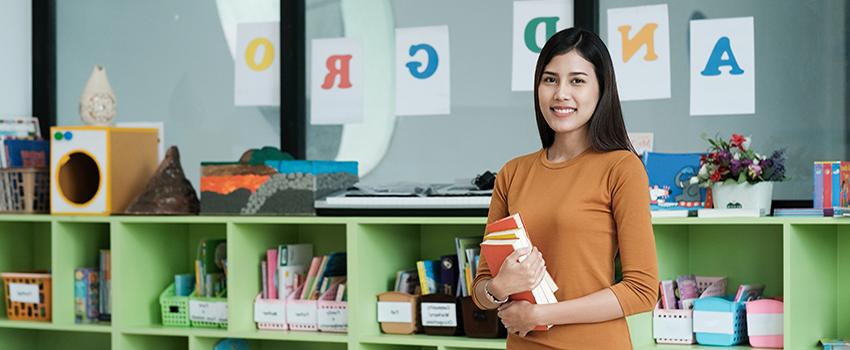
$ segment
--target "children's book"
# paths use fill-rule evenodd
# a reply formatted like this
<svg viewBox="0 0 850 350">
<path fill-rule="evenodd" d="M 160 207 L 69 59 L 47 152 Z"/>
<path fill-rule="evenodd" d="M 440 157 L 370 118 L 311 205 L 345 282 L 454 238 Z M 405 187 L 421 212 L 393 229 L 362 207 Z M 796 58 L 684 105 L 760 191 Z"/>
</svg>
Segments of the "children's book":
<svg viewBox="0 0 850 350">
<path fill-rule="evenodd" d="M 49 156 L 49 141 L 45 140 L 10 139 L 4 141 L 6 153 L 8 157 L 8 167 L 17 168 L 23 167 L 26 168 L 47 168 Z"/>
<path fill-rule="evenodd" d="M 455 237 L 455 245 L 458 262 L 458 271 L 463 275 L 458 281 L 457 296 L 465 297 L 471 295 L 467 292 L 471 288 L 467 287 L 468 283 L 466 276 L 467 267 L 471 265 L 470 260 L 466 254 L 466 250 L 470 248 L 477 248 L 481 242 L 481 236 L 477 236 L 475 237 Z"/>
<path fill-rule="evenodd" d="M 99 279 L 97 270 L 93 268 L 79 268 L 74 270 L 74 288 L 75 310 L 75 323 L 91 323 L 96 322 L 99 318 L 99 308 L 98 304 L 99 298 Z"/>
<path fill-rule="evenodd" d="M 691 178 L 697 176 L 700 166 L 700 153 L 668 153 L 646 152 L 642 158 L 648 175 L 651 206 L 651 210 L 688 210 L 702 208 L 705 202 L 706 190 L 695 183 L 691 183 Z"/>
<path fill-rule="evenodd" d="M 749 285 L 747 284 L 741 284 L 738 289 L 734 301 L 737 302 L 743 302 L 759 298 L 762 294 L 764 289 L 764 285 L 758 284 Z"/>
<path fill-rule="evenodd" d="M 278 250 L 278 255 L 279 259 L 278 266 L 278 295 L 279 299 L 286 299 L 295 289 L 298 286 L 299 280 L 304 280 L 313 256 L 313 245 L 308 243 L 294 244 L 279 245 Z"/>
</svg>

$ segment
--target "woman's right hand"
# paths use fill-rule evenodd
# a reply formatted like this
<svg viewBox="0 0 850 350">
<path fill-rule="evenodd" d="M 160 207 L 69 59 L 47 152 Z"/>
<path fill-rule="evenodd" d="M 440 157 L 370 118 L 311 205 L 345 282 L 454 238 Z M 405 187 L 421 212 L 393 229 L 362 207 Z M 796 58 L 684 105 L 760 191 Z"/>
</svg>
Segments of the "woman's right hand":
<svg viewBox="0 0 850 350">
<path fill-rule="evenodd" d="M 543 280 L 546 269 L 545 262 L 542 255 L 536 247 L 532 249 L 524 248 L 515 251 L 506 257 L 497 274 L 490 283 L 489 290 L 497 298 L 502 299 L 510 295 L 531 290 L 539 284 Z M 522 262 L 519 261 L 522 256 L 526 256 Z"/>
</svg>

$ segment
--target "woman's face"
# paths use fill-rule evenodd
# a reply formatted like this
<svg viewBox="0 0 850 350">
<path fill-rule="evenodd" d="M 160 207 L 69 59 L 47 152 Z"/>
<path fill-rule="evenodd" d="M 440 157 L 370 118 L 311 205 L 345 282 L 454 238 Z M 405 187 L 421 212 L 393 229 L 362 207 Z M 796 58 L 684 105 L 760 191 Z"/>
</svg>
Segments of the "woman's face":
<svg viewBox="0 0 850 350">
<path fill-rule="evenodd" d="M 568 133 L 585 128 L 588 121 L 595 110 L 599 97 L 599 83 L 596 76 L 593 64 L 581 57 L 575 49 L 563 54 L 554 56 L 544 69 L 538 88 L 538 103 L 545 120 L 549 126 L 557 134 Z"/>
</svg>

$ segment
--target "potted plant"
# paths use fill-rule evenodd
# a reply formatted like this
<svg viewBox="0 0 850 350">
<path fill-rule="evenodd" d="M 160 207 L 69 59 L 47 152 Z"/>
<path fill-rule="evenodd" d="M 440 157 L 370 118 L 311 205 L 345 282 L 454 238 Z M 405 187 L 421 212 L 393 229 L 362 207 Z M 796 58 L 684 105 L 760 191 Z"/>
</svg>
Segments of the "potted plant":
<svg viewBox="0 0 850 350">
<path fill-rule="evenodd" d="M 769 157 L 755 152 L 750 148 L 751 138 L 734 133 L 731 138 L 727 141 L 719 137 L 707 139 L 711 146 L 706 154 L 701 157 L 701 166 L 697 176 L 691 181 L 698 181 L 702 187 L 711 187 L 714 208 L 725 209 L 734 209 L 739 208 L 748 209 L 757 208 L 766 214 L 770 213 L 773 188 L 773 183 L 786 180 L 784 150 L 776 150 Z"/>
</svg>

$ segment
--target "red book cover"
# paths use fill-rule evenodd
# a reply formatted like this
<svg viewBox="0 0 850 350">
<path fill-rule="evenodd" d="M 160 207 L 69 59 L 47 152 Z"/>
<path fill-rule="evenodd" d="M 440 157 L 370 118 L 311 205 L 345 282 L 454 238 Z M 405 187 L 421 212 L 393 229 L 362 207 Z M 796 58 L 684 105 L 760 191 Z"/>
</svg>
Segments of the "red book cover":
<svg viewBox="0 0 850 350">
<path fill-rule="evenodd" d="M 493 276 L 497 275 L 502 264 L 507 256 L 511 254 L 515 250 L 512 245 L 504 244 L 481 244 L 480 249 L 481 255 L 483 256 L 487 263 Z"/>
<path fill-rule="evenodd" d="M 277 279 L 276 277 L 278 253 L 277 248 L 273 249 L 268 249 L 266 254 L 267 262 L 267 273 L 268 295 L 268 299 L 278 299 L 276 283 Z"/>
<path fill-rule="evenodd" d="M 823 168 L 823 208 L 832 208 L 832 169 L 828 162 Z"/>
<path fill-rule="evenodd" d="M 493 276 L 497 275 L 507 256 L 513 253 L 515 249 L 513 245 L 507 244 L 487 244 L 486 240 L 480 246 L 481 255 L 487 263 Z M 510 295 L 509 299 L 513 301 L 520 300 L 525 300 L 533 304 L 537 304 L 535 297 L 531 291 L 526 291 Z M 545 331 L 551 327 L 547 325 L 539 325 L 533 329 L 539 331 Z M 512 229 L 506 225 L 506 229 Z M 492 232 L 504 231 L 502 230 Z"/>
<path fill-rule="evenodd" d="M 506 217 L 502 219 L 493 222 L 487 225 L 485 231 L 486 233 L 490 233 L 510 230 L 519 228 L 515 218 L 518 215 L 514 214 L 514 215 Z"/>
</svg>

